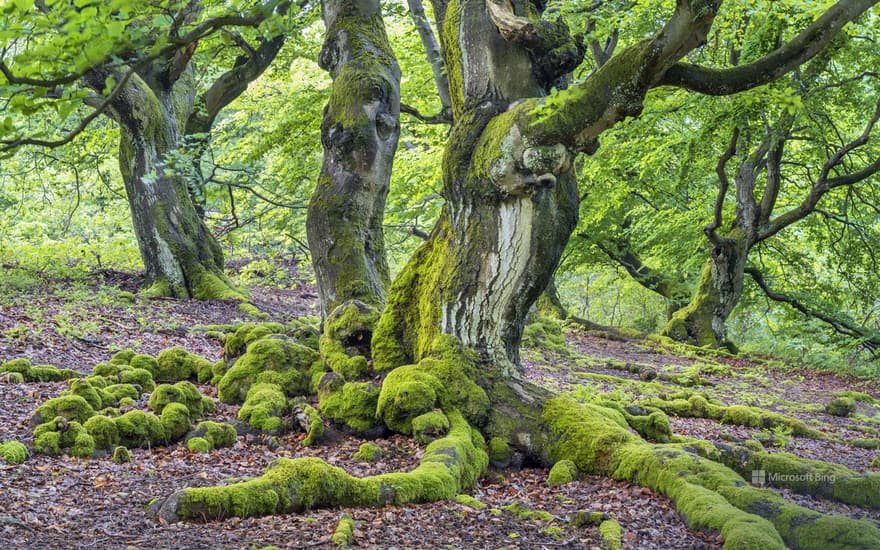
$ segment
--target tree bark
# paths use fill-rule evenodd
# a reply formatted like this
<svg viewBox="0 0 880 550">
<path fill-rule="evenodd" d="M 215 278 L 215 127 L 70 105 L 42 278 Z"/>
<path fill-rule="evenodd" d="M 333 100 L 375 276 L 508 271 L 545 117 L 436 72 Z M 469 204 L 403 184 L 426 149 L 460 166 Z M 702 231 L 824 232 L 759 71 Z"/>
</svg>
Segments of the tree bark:
<svg viewBox="0 0 880 550">
<path fill-rule="evenodd" d="M 180 146 L 181 127 L 192 108 L 195 86 L 191 74 L 185 71 L 172 82 L 147 73 L 133 75 L 122 92 L 112 103 L 109 113 L 120 127 L 120 147 L 119 160 L 140 251 L 145 266 L 148 295 L 204 299 L 243 299 L 243 295 L 232 285 L 223 273 L 223 255 L 219 244 L 197 213 L 190 196 L 185 171 L 174 165 L 174 157 Z M 95 90 L 103 88 L 106 75 L 95 70 L 87 79 L 87 83 Z"/>
<path fill-rule="evenodd" d="M 320 63 L 333 77 L 333 87 L 322 122 L 323 164 L 308 210 L 307 233 L 318 285 L 322 314 L 325 319 L 334 308 L 349 300 L 358 300 L 378 308 L 383 307 L 389 279 L 382 225 L 393 160 L 399 135 L 400 94 L 399 87 L 400 71 L 385 33 L 378 0 L 356 2 L 341 0 L 325 0 L 322 4 L 326 35 Z"/>
</svg>

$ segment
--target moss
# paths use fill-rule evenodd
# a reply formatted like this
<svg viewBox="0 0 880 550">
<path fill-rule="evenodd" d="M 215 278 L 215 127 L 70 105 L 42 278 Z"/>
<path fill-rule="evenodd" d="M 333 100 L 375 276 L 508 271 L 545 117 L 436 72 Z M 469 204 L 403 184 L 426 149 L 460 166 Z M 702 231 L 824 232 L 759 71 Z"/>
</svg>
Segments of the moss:
<svg viewBox="0 0 880 550">
<path fill-rule="evenodd" d="M 128 365 L 133 368 L 144 370 L 151 374 L 151 379 L 154 379 L 159 374 L 160 368 L 157 358 L 143 354 L 137 354 L 129 358 Z"/>
<path fill-rule="evenodd" d="M 238 357 L 244 353 L 248 344 L 261 339 L 272 334 L 284 334 L 286 331 L 286 327 L 279 323 L 246 323 L 240 326 L 234 333 L 227 337 L 224 343 L 224 354 L 227 359 Z"/>
<path fill-rule="evenodd" d="M 35 426 L 43 423 L 50 419 L 60 416 L 68 420 L 73 420 L 82 423 L 95 414 L 93 407 L 82 397 L 74 395 L 68 395 L 47 400 L 44 404 L 37 408 L 30 420 L 30 425 Z"/>
<path fill-rule="evenodd" d="M 122 405 L 123 400 L 132 404 L 140 399 L 141 393 L 137 386 L 127 383 L 109 385 L 102 389 L 105 399 L 102 405 L 105 407 L 117 405 Z"/>
<path fill-rule="evenodd" d="M 198 388 L 190 382 L 186 381 L 181 381 L 172 385 L 168 384 L 160 384 L 153 392 L 150 397 L 149 406 L 156 414 L 160 414 L 169 403 L 182 403 L 189 411 L 190 417 L 194 419 L 203 415 L 203 397 L 199 392 Z"/>
<path fill-rule="evenodd" d="M 599 526 L 599 533 L 602 540 L 602 544 L 601 546 L 603 550 L 620 550 L 622 543 L 622 528 L 619 522 L 613 519 L 603 521 Z"/>
<path fill-rule="evenodd" d="M 247 422 L 254 428 L 261 431 L 274 434 L 280 433 L 282 426 L 282 417 L 288 410 L 287 400 L 280 386 L 274 384 L 261 383 L 251 386 L 244 403 L 239 410 L 238 419 Z"/>
<path fill-rule="evenodd" d="M 238 309 L 243 313 L 251 317 L 263 319 L 269 318 L 270 315 L 267 313 L 262 311 L 254 305 L 250 303 L 244 302 L 238 305 Z"/>
<path fill-rule="evenodd" d="M 165 432 L 161 421 L 156 415 L 137 410 L 132 410 L 115 419 L 120 438 L 120 444 L 129 448 L 136 448 L 144 446 L 158 446 L 165 443 Z"/>
<path fill-rule="evenodd" d="M 486 509 L 487 505 L 476 498 L 470 495 L 466 494 L 460 494 L 455 496 L 455 501 L 463 505 L 476 510 L 481 510 Z"/>
<path fill-rule="evenodd" d="M 36 453 L 54 456 L 59 456 L 66 449 L 71 456 L 84 457 L 92 457 L 95 452 L 95 441 L 78 421 L 69 421 L 59 415 L 51 421 L 38 425 L 34 430 L 34 449 Z"/>
<path fill-rule="evenodd" d="M 530 323 L 524 327 L 522 341 L 523 346 L 533 347 L 556 352 L 567 353 L 568 350 L 563 332 L 562 326 L 558 320 L 542 315 L 536 315 Z"/>
<path fill-rule="evenodd" d="M 468 421 L 478 425 L 485 424 L 488 414 L 489 400 L 484 390 L 473 381 L 476 377 L 474 358 L 464 351 L 454 337 L 442 335 L 435 339 L 427 356 L 416 365 L 409 365 L 396 368 L 388 374 L 383 382 L 376 410 L 388 428 L 401 433 L 412 433 L 412 419 L 437 407 L 447 410 L 454 409 L 462 411 Z"/>
<path fill-rule="evenodd" d="M 25 379 L 21 373 L 15 372 L 4 372 L 0 374 L 0 381 L 2 381 L 11 384 L 19 384 L 24 383 Z"/>
<path fill-rule="evenodd" d="M 132 358 L 137 353 L 131 349 L 127 349 L 118 352 L 112 356 L 109 361 L 111 364 L 122 365 L 129 365 Z"/>
<path fill-rule="evenodd" d="M 62 394 L 65 395 L 75 395 L 83 398 L 93 409 L 97 410 L 104 407 L 104 400 L 95 388 L 86 380 L 72 380 L 67 391 Z"/>
<path fill-rule="evenodd" d="M 365 433 L 375 428 L 379 423 L 376 415 L 376 411 L 380 390 L 376 385 L 370 382 L 347 382 L 340 386 L 333 384 L 325 384 L 319 391 L 319 411 L 324 417 L 349 428 L 359 433 Z M 337 376 L 328 373 L 327 377 Z"/>
<path fill-rule="evenodd" d="M 426 443 L 444 435 L 448 432 L 449 427 L 449 423 L 447 418 L 439 408 L 412 419 L 412 423 L 413 435 L 421 442 Z"/>
<path fill-rule="evenodd" d="M 0 372 L 17 372 L 23 374 L 27 373 L 31 366 L 30 361 L 26 358 L 17 358 L 2 363 L 0 366 Z"/>
<path fill-rule="evenodd" d="M 880 468 L 880 456 L 875 456 L 871 461 L 869 465 L 872 468 L 876 468 L 874 469 Z"/>
<path fill-rule="evenodd" d="M 834 393 L 835 397 L 844 398 L 849 398 L 855 400 L 853 401 L 862 402 L 870 405 L 874 405 L 878 404 L 878 401 L 870 395 L 866 393 L 856 391 L 848 390 Z"/>
<path fill-rule="evenodd" d="M 83 425 L 86 431 L 92 436 L 96 449 L 109 450 L 119 443 L 119 433 L 114 419 L 103 415 L 95 415 L 87 420 Z"/>
<path fill-rule="evenodd" d="M 149 511 L 169 521 L 190 518 L 212 519 L 233 516 L 246 517 L 303 511 L 320 506 L 378 506 L 416 502 L 428 502 L 452 498 L 464 488 L 471 486 L 485 470 L 488 462 L 481 435 L 469 425 L 460 413 L 449 412 L 450 427 L 449 435 L 428 445 L 418 467 L 409 472 L 390 473 L 366 478 L 357 478 L 317 458 L 277 459 L 260 478 L 227 486 L 187 489 L 173 498 L 154 504 Z"/>
<path fill-rule="evenodd" d="M 237 437 L 237 433 L 234 427 L 230 424 L 211 421 L 203 421 L 198 424 L 194 430 L 189 436 L 191 438 L 200 438 L 204 439 L 210 443 L 212 448 L 222 448 L 231 447 L 235 444 Z"/>
<path fill-rule="evenodd" d="M 360 301 L 353 300 L 336 307 L 327 317 L 324 324 L 324 331 L 320 339 L 321 356 L 332 371 L 349 380 L 356 380 L 369 374 L 369 366 L 370 346 L 373 330 L 379 318 L 378 310 Z"/>
<path fill-rule="evenodd" d="M 190 451 L 197 452 L 207 452 L 211 450 L 211 443 L 205 439 L 201 437 L 192 437 L 187 442 L 187 447 Z"/>
<path fill-rule="evenodd" d="M 855 400 L 849 397 L 838 397 L 829 402 L 825 407 L 825 411 L 829 414 L 834 416 L 845 417 L 851 416 L 856 410 Z"/>
<path fill-rule="evenodd" d="M 318 353 L 309 348 L 293 342 L 272 338 L 267 338 L 253 342 L 248 346 L 247 350 L 223 376 L 218 385 L 218 395 L 221 401 L 228 403 L 242 403 L 246 396 L 251 385 L 262 382 L 279 384 L 286 395 L 293 396 L 308 394 L 311 379 L 309 370 L 318 357 Z"/>
<path fill-rule="evenodd" d="M 13 440 L 7 440 L 0 443 L 0 457 L 8 464 L 21 464 L 25 462 L 28 456 L 27 448 L 20 442 Z"/>
<path fill-rule="evenodd" d="M 155 380 L 163 382 L 170 382 L 193 379 L 197 378 L 200 372 L 204 375 L 212 369 L 213 363 L 204 358 L 194 354 L 189 353 L 186 349 L 177 346 L 162 351 L 157 355 L 156 360 L 158 365 L 157 370 L 154 374 Z"/>
<path fill-rule="evenodd" d="M 114 448 L 112 457 L 112 461 L 117 464 L 121 464 L 131 462 L 132 458 L 129 449 L 123 446 L 118 446 Z"/>
<path fill-rule="evenodd" d="M 691 527 L 719 531 L 724 538 L 726 546 L 734 548 L 784 548 L 780 534 L 790 546 L 804 548 L 872 547 L 880 544 L 880 532 L 866 524 L 846 518 L 836 518 L 832 520 L 808 509 L 789 504 L 773 492 L 749 487 L 739 475 L 722 465 L 687 452 L 682 446 L 648 444 L 581 405 L 559 398 L 548 400 L 543 411 L 557 442 L 551 446 L 551 456 L 557 459 L 567 458 L 575 462 L 580 470 L 638 483 L 656 490 L 672 499 Z M 804 536 L 819 525 L 831 526 L 831 522 L 837 525 L 814 541 Z M 839 546 L 828 546 L 831 539 Z M 754 514 L 765 516 L 762 520 Z"/>
<path fill-rule="evenodd" d="M 163 407 L 160 418 L 167 442 L 173 442 L 179 440 L 189 431 L 191 424 L 190 413 L 186 406 L 180 403 L 172 402 Z"/>
<path fill-rule="evenodd" d="M 571 460 L 563 459 L 554 464 L 549 473 L 547 481 L 548 485 L 553 486 L 560 486 L 572 482 L 577 478 L 578 470 L 576 465 Z"/>
<path fill-rule="evenodd" d="M 548 522 L 554 520 L 555 516 L 548 512 L 539 510 L 531 510 L 518 501 L 516 501 L 502 508 L 504 510 L 510 512 L 520 519 L 525 520 L 534 520 Z"/>
<path fill-rule="evenodd" d="M 331 543 L 340 549 L 348 548 L 353 541 L 354 531 L 356 527 L 356 523 L 350 515 L 344 514 L 333 533 L 331 537 Z"/>
<path fill-rule="evenodd" d="M 221 359 L 216 362 L 212 365 L 211 372 L 211 376 L 210 383 L 213 385 L 218 385 L 223 376 L 227 370 L 227 366 L 225 361 Z"/>
<path fill-rule="evenodd" d="M 122 371 L 119 376 L 120 383 L 129 384 L 139 387 L 141 391 L 149 393 L 155 389 L 156 385 L 153 376 L 149 370 L 140 368 L 131 368 L 133 369 Z"/>
<path fill-rule="evenodd" d="M 107 363 L 103 362 L 95 365 L 92 369 L 92 375 L 96 377 L 117 377 L 121 372 L 130 368 L 127 364 Z"/>
<path fill-rule="evenodd" d="M 29 372 L 25 376 L 26 381 L 33 382 L 39 382 L 60 381 L 75 378 L 82 376 L 81 374 L 70 369 L 60 369 L 50 365 L 38 365 L 30 368 Z"/>
<path fill-rule="evenodd" d="M 364 462 L 375 462 L 381 459 L 383 455 L 382 447 L 372 443 L 366 442 L 360 445 L 359 450 L 352 455 L 352 459 Z"/>
<path fill-rule="evenodd" d="M 309 419 L 309 426 L 306 436 L 302 442 L 304 446 L 310 446 L 318 442 L 323 436 L 325 432 L 325 427 L 322 418 L 316 409 L 310 405 L 304 403 L 301 407 L 302 411 Z"/>
<path fill-rule="evenodd" d="M 490 461 L 494 466 L 502 468 L 506 467 L 509 465 L 513 455 L 513 452 L 507 439 L 500 437 L 492 437 L 489 442 L 488 449 L 488 454 Z"/>
</svg>

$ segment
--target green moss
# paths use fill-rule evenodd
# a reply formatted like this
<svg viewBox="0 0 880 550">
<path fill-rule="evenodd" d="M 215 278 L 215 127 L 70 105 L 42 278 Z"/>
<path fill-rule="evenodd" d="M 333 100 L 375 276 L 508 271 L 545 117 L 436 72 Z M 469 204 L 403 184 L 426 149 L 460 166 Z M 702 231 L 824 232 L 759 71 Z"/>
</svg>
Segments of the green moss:
<svg viewBox="0 0 880 550">
<path fill-rule="evenodd" d="M 428 445 L 418 467 L 409 472 L 393 473 L 359 479 L 317 458 L 277 459 L 260 478 L 227 486 L 187 489 L 174 499 L 154 504 L 150 511 L 166 519 L 244 517 L 303 511 L 320 506 L 379 506 L 412 502 L 428 502 L 452 498 L 464 488 L 472 485 L 485 470 L 487 463 L 483 440 L 478 431 L 471 428 L 460 413 L 450 412 L 449 417 L 451 427 L 448 435 Z"/>
<path fill-rule="evenodd" d="M 7 440 L 0 443 L 0 457 L 8 464 L 20 464 L 24 463 L 28 456 L 27 448 L 20 442 L 13 440 Z"/>
<path fill-rule="evenodd" d="M 365 442 L 360 445 L 359 450 L 352 455 L 352 459 L 365 462 L 376 462 L 382 458 L 383 452 L 381 447 L 373 443 Z"/>
<path fill-rule="evenodd" d="M 522 339 L 522 345 L 556 352 L 567 353 L 568 350 L 563 332 L 562 326 L 559 321 L 550 317 L 542 315 L 536 315 L 530 323 L 524 327 Z"/>
<path fill-rule="evenodd" d="M 564 459 L 555 463 L 551 469 L 547 481 L 548 485 L 553 486 L 560 486 L 572 482 L 577 478 L 578 470 L 576 465 L 570 460 Z"/>
<path fill-rule="evenodd" d="M 310 405 L 305 403 L 300 406 L 302 413 L 309 418 L 309 426 L 306 436 L 303 441 L 303 446 L 310 446 L 318 442 L 323 436 L 325 432 L 325 427 L 322 418 L 316 409 Z"/>
<path fill-rule="evenodd" d="M 449 423 L 447 418 L 440 409 L 435 409 L 431 411 L 416 417 L 412 419 L 412 423 L 413 435 L 421 442 L 426 443 L 444 435 L 448 432 L 449 427 Z"/>
<path fill-rule="evenodd" d="M 223 376 L 218 385 L 218 395 L 221 401 L 228 403 L 242 403 L 252 385 L 261 382 L 279 384 L 285 394 L 291 396 L 304 395 L 308 393 L 310 384 L 310 368 L 319 357 L 317 352 L 309 348 L 293 342 L 271 338 L 267 338 L 253 342 L 248 346 L 247 350 Z"/>
<path fill-rule="evenodd" d="M 807 548 L 870 547 L 874 544 L 880 545 L 880 534 L 875 528 L 854 520 L 835 518 L 832 523 L 840 523 L 815 541 L 803 536 L 817 525 L 829 525 L 828 518 L 805 508 L 789 504 L 773 492 L 749 487 L 739 475 L 722 465 L 687 452 L 682 445 L 651 445 L 583 406 L 560 398 L 548 400 L 544 410 L 545 418 L 557 441 L 551 448 L 551 456 L 556 459 L 567 458 L 575 462 L 579 470 L 630 481 L 655 489 L 673 500 L 691 527 L 719 531 L 730 548 L 783 548 L 781 536 L 793 547 Z M 839 546 L 827 546 L 832 539 Z M 765 516 L 762 520 L 754 514 Z"/>
<path fill-rule="evenodd" d="M 234 333 L 227 337 L 224 343 L 224 354 L 227 359 L 238 357 L 244 353 L 248 344 L 261 339 L 272 334 L 284 334 L 286 331 L 286 327 L 279 323 L 246 323 L 240 326 Z"/>
<path fill-rule="evenodd" d="M 157 359 L 149 355 L 142 354 L 138 354 L 130 357 L 128 361 L 128 365 L 134 368 L 143 370 L 149 372 L 152 380 L 159 374 L 160 369 L 159 364 Z"/>
<path fill-rule="evenodd" d="M 622 528 L 619 522 L 613 519 L 603 521 L 599 526 L 599 533 L 602 540 L 602 546 L 603 550 L 620 550 L 622 543 Z"/>
<path fill-rule="evenodd" d="M 131 462 L 132 458 L 129 449 L 123 446 L 118 446 L 114 449 L 112 457 L 112 461 L 117 464 L 121 464 Z"/>
<path fill-rule="evenodd" d="M 862 402 L 871 405 L 875 405 L 879 402 L 867 393 L 849 390 L 846 391 L 836 392 L 834 397 L 845 398 L 849 398 L 855 400 L 853 401 Z"/>
<path fill-rule="evenodd" d="M 856 410 L 855 400 L 849 397 L 838 397 L 829 402 L 824 409 L 828 414 L 841 417 L 847 417 L 852 415 Z"/>
<path fill-rule="evenodd" d="M 69 390 L 65 391 L 63 395 L 75 395 L 81 397 L 95 410 L 103 408 L 104 404 L 104 401 L 98 393 L 98 392 L 88 381 L 76 379 L 70 382 Z"/>
<path fill-rule="evenodd" d="M 231 281 L 221 272 L 210 271 L 202 269 L 191 275 L 192 281 L 192 297 L 199 300 L 228 300 L 243 301 L 247 299 L 247 292 L 244 290 L 233 285 Z"/>
<path fill-rule="evenodd" d="M 90 375 L 82 379 L 88 381 L 95 389 L 99 388 L 103 389 L 110 385 L 118 379 L 114 376 L 112 381 L 108 378 L 102 376 Z"/>
<path fill-rule="evenodd" d="M 29 372 L 25 376 L 25 380 L 31 382 L 39 382 L 60 381 L 75 378 L 82 376 L 81 374 L 70 369 L 60 369 L 50 365 L 38 365 L 30 368 Z"/>
<path fill-rule="evenodd" d="M 203 376 L 212 369 L 213 363 L 202 357 L 190 353 L 182 347 L 172 347 L 159 353 L 156 358 L 158 366 L 154 376 L 155 380 L 163 382 L 171 382 L 185 380 L 196 379 L 201 372 Z"/>
<path fill-rule="evenodd" d="M 548 522 L 554 520 L 555 516 L 548 512 L 539 510 L 531 510 L 516 500 L 515 502 L 503 507 L 503 510 L 510 512 L 520 519 L 525 520 L 534 520 Z"/>
<path fill-rule="evenodd" d="M 90 457 L 94 455 L 95 449 L 95 442 L 79 422 L 69 421 L 59 415 L 52 420 L 38 425 L 34 430 L 34 449 L 36 453 L 54 456 L 59 456 L 66 449 L 71 456 L 84 457 Z"/>
<path fill-rule="evenodd" d="M 153 376 L 149 370 L 138 368 L 134 368 L 122 371 L 119 376 L 120 382 L 139 387 L 141 391 L 148 393 L 153 391 L 156 386 Z"/>
<path fill-rule="evenodd" d="M 247 422 L 255 429 L 274 434 L 280 433 L 282 426 L 282 416 L 288 411 L 287 400 L 280 386 L 274 384 L 261 383 L 251 386 L 244 403 L 239 411 L 238 419 Z"/>
<path fill-rule="evenodd" d="M 122 405 L 122 401 L 133 404 L 140 398 L 141 394 L 137 386 L 128 383 L 118 384 L 109 385 L 102 389 L 104 398 L 103 407 Z"/>
<path fill-rule="evenodd" d="M 127 364 L 108 363 L 104 362 L 95 365 L 92 369 L 92 375 L 95 377 L 103 377 L 108 378 L 113 377 L 117 377 L 121 372 L 130 368 Z"/>
<path fill-rule="evenodd" d="M 331 537 L 331 543 L 340 549 L 348 548 L 353 541 L 354 531 L 356 527 L 356 523 L 352 517 L 346 514 L 345 514 L 340 520 Z"/>
<path fill-rule="evenodd" d="M 129 448 L 136 448 L 144 446 L 159 446 L 165 443 L 165 432 L 161 421 L 156 415 L 137 410 L 132 410 L 115 419 L 120 438 L 120 444 Z"/>
<path fill-rule="evenodd" d="M 267 313 L 262 311 L 254 305 L 247 302 L 243 302 L 238 305 L 238 309 L 243 313 L 251 317 L 263 319 L 269 318 L 271 316 Z"/>
<path fill-rule="evenodd" d="M 163 407 L 160 418 L 167 441 L 172 442 L 179 440 L 188 432 L 191 426 L 191 422 L 190 413 L 186 406 L 180 403 L 172 402 Z"/>
<path fill-rule="evenodd" d="M 486 509 L 487 505 L 476 498 L 470 495 L 466 494 L 460 494 L 455 496 L 455 501 L 463 505 L 476 510 L 481 510 Z"/>
<path fill-rule="evenodd" d="M 871 461 L 869 465 L 872 468 L 880 468 L 880 456 L 875 456 Z"/>
<path fill-rule="evenodd" d="M 114 419 L 103 415 L 95 415 L 87 420 L 83 425 L 85 429 L 92 437 L 94 441 L 96 449 L 109 450 L 119 443 L 119 433 Z"/>
<path fill-rule="evenodd" d="M 137 353 L 131 349 L 127 349 L 116 353 L 111 358 L 109 362 L 112 364 L 121 365 L 129 365 L 132 358 Z"/>
<path fill-rule="evenodd" d="M 207 452 L 211 450 L 211 443 L 207 440 L 201 437 L 192 437 L 187 442 L 187 447 L 190 451 L 197 452 Z"/>
<path fill-rule="evenodd" d="M 212 365 L 210 383 L 213 385 L 218 385 L 223 376 L 227 370 L 227 366 L 225 361 L 221 359 L 216 362 Z"/>
<path fill-rule="evenodd" d="M 454 409 L 462 411 L 468 421 L 478 425 L 484 424 L 488 416 L 489 400 L 484 390 L 473 381 L 476 377 L 473 357 L 463 350 L 454 337 L 442 335 L 436 338 L 428 355 L 417 364 L 399 367 L 390 372 L 383 382 L 377 406 L 377 412 L 389 428 L 400 433 L 412 433 L 412 419 L 437 407 L 447 410 Z"/>
<path fill-rule="evenodd" d="M 222 448 L 231 447 L 235 444 L 237 437 L 237 433 L 234 427 L 230 424 L 211 421 L 203 421 L 198 424 L 195 429 L 190 435 L 190 437 L 200 438 L 204 439 L 210 443 L 212 448 Z"/>
<path fill-rule="evenodd" d="M 492 437 L 489 442 L 488 449 L 488 455 L 491 463 L 497 467 L 503 468 L 508 466 L 513 455 L 512 450 L 507 439 L 500 437 Z"/>
<path fill-rule="evenodd" d="M 160 384 L 153 392 L 150 397 L 149 406 L 156 414 L 160 414 L 167 405 L 171 403 L 182 403 L 188 410 L 192 419 L 199 418 L 203 413 L 203 397 L 196 386 L 187 381 L 181 381 L 172 385 L 168 384 Z"/>
<path fill-rule="evenodd" d="M 12 384 L 20 384 L 25 382 L 25 378 L 21 373 L 15 372 L 4 372 L 0 374 L 0 381 Z"/>
<path fill-rule="evenodd" d="M 82 397 L 74 395 L 68 395 L 47 400 L 44 404 L 37 408 L 30 420 L 30 425 L 35 426 L 43 423 L 58 416 L 82 423 L 95 414 L 93 407 Z"/>
<path fill-rule="evenodd" d="M 370 382 L 346 382 L 340 386 L 328 383 L 319 389 L 319 411 L 324 417 L 360 433 L 367 433 L 378 425 L 376 411 L 380 390 L 376 385 Z M 330 373 L 326 377 L 336 377 L 337 375 Z"/>
<path fill-rule="evenodd" d="M 321 356 L 331 370 L 347 380 L 356 380 L 369 374 L 370 346 L 373 330 L 379 318 L 378 310 L 360 301 L 352 300 L 337 307 L 329 314 L 324 324 L 324 331 L 320 339 Z"/>
</svg>

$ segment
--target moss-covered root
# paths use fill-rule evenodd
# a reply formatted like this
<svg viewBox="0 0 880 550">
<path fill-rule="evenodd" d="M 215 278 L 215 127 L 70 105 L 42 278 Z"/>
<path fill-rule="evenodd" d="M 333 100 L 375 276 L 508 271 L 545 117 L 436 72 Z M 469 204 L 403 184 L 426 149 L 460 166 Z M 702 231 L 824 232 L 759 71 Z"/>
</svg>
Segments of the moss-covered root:
<svg viewBox="0 0 880 550">
<path fill-rule="evenodd" d="M 70 369 L 62 369 L 49 365 L 44 365 L 32 366 L 30 362 L 27 358 L 16 358 L 0 364 L 0 378 L 5 381 L 11 383 L 34 382 L 44 382 L 65 380 L 82 376 L 81 374 Z"/>
<path fill-rule="evenodd" d="M 599 524 L 599 530 L 600 536 L 602 540 L 601 547 L 604 550 L 621 550 L 622 544 L 622 527 L 619 522 L 613 519 L 608 519 Z"/>
<path fill-rule="evenodd" d="M 872 472 L 861 474 L 853 471 L 841 465 L 816 460 L 804 459 L 788 453 L 755 451 L 739 445 L 713 444 L 709 442 L 687 438 L 679 438 L 686 449 L 717 462 L 724 463 L 744 476 L 752 476 L 754 472 L 763 472 L 762 482 L 771 486 L 790 489 L 798 493 L 810 495 L 867 508 L 880 509 L 880 473 Z"/>
<path fill-rule="evenodd" d="M 331 541 L 338 549 L 342 550 L 350 547 L 353 540 L 354 533 L 356 526 L 355 520 L 349 514 L 344 514 L 341 518 L 331 537 Z"/>
<path fill-rule="evenodd" d="M 356 380 L 370 374 L 370 346 L 373 330 L 379 318 L 379 311 L 368 304 L 352 299 L 335 308 L 328 316 L 324 324 L 324 332 L 320 339 L 320 351 L 322 357 L 331 370 L 347 380 Z"/>
<path fill-rule="evenodd" d="M 341 469 L 316 458 L 277 459 L 261 477 L 246 482 L 220 487 L 186 489 L 154 503 L 147 512 L 171 522 L 186 519 L 212 519 L 232 516 L 248 517 L 301 511 L 324 506 L 380 506 L 413 502 L 428 502 L 452 498 L 474 483 L 489 465 L 483 438 L 457 411 L 448 413 L 451 427 L 447 436 L 431 443 L 426 449 L 419 466 L 411 472 L 390 473 L 366 478 L 355 478 Z"/>
<path fill-rule="evenodd" d="M 823 515 L 808 509 L 787 503 L 777 493 L 748 486 L 740 476 L 725 466 L 691 453 L 676 445 L 651 445 L 596 410 L 563 398 L 554 398 L 545 403 L 544 418 L 554 439 L 549 448 L 550 459 L 555 462 L 564 459 L 572 460 L 580 471 L 608 475 L 616 479 L 629 480 L 658 491 L 672 499 L 691 527 L 719 531 L 725 540 L 725 549 L 783 549 L 785 545 L 803 550 L 853 549 L 880 548 L 880 531 L 868 523 L 841 517 Z"/>
</svg>

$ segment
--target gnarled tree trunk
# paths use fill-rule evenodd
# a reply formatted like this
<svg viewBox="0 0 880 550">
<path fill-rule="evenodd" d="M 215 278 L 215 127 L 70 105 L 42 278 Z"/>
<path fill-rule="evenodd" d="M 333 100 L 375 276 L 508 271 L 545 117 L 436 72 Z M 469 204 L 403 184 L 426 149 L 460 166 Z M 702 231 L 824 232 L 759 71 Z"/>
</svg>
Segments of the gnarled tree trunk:
<svg viewBox="0 0 880 550">
<path fill-rule="evenodd" d="M 322 124 L 323 166 L 308 208 L 307 233 L 318 285 L 322 313 L 325 318 L 334 308 L 348 300 L 358 300 L 381 309 L 389 280 L 382 225 L 393 160 L 399 134 L 400 93 L 399 89 L 400 71 L 385 33 L 378 1 L 350 2 L 339 0 L 323 0 L 322 5 L 326 36 L 320 59 L 321 65 L 333 77 L 333 86 Z"/>
<path fill-rule="evenodd" d="M 201 299 L 220 298 L 242 299 L 242 294 L 234 288 L 223 273 L 223 255 L 219 244 L 197 213 L 189 193 L 187 179 L 180 167 L 174 166 L 173 155 L 178 152 L 183 124 L 192 109 L 195 87 L 191 74 L 184 70 L 169 82 L 167 71 L 161 71 L 164 76 L 146 72 L 131 75 L 123 92 L 112 102 L 109 114 L 120 126 L 120 169 L 125 185 L 140 251 L 146 270 L 147 294 Z M 105 78 L 98 70 L 88 77 L 88 84 L 97 90 L 103 87 Z"/>
</svg>

